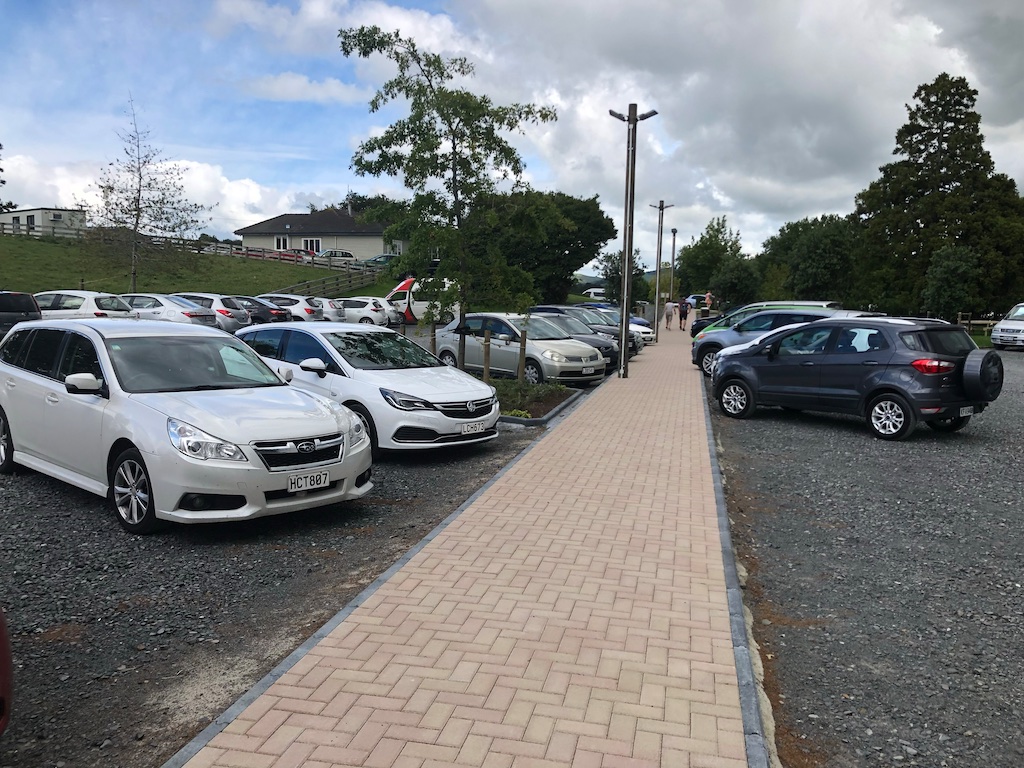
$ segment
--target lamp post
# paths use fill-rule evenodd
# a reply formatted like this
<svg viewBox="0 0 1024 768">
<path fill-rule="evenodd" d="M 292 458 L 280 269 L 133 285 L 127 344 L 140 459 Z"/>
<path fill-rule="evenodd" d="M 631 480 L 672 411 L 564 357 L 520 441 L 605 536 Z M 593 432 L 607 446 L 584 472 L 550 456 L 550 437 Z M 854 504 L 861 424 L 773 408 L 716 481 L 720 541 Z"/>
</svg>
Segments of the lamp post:
<svg viewBox="0 0 1024 768">
<path fill-rule="evenodd" d="M 627 116 L 609 109 L 609 114 L 617 119 L 627 123 L 627 142 L 624 229 L 624 245 L 621 263 L 622 273 L 621 300 L 621 319 L 619 333 L 620 355 L 619 378 L 628 378 L 630 297 L 633 265 L 633 219 L 635 180 L 635 151 L 636 127 L 638 122 L 658 114 L 654 109 L 638 116 L 636 103 L 630 103 Z"/>
<path fill-rule="evenodd" d="M 672 235 L 671 258 L 671 278 L 669 296 L 671 301 L 674 285 L 676 250 L 676 240 L 677 228 L 673 228 L 670 230 Z"/>
<path fill-rule="evenodd" d="M 672 204 L 666 206 L 663 200 L 656 206 L 652 204 L 650 207 L 658 208 L 659 212 L 658 223 L 656 269 L 654 313 L 655 331 L 655 342 L 658 341 L 660 325 L 659 305 L 660 295 L 660 273 L 662 270 L 662 264 L 661 257 L 662 249 L 663 217 L 665 208 L 673 207 Z M 671 297 L 671 287 L 670 289 L 670 299 Z"/>
</svg>

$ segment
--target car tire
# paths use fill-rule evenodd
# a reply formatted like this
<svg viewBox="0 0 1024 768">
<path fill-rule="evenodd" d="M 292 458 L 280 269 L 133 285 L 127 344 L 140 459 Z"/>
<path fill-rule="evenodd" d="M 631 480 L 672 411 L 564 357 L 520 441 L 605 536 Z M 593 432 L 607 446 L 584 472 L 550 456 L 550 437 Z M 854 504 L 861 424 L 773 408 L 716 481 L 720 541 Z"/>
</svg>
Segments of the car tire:
<svg viewBox="0 0 1024 768">
<path fill-rule="evenodd" d="M 369 437 L 371 445 L 371 454 L 373 458 L 378 457 L 380 452 L 377 433 L 374 422 L 368 411 L 361 404 L 354 402 L 347 402 L 343 404 L 354 412 L 360 420 Z"/>
<path fill-rule="evenodd" d="M 917 420 L 913 410 L 906 400 L 897 394 L 885 393 L 872 400 L 869 406 L 866 419 L 868 427 L 874 436 L 884 440 L 901 440 L 905 438 L 915 429 Z"/>
<path fill-rule="evenodd" d="M 162 522 L 156 517 L 152 486 L 147 468 L 141 455 L 137 449 L 131 448 L 122 452 L 115 460 L 110 471 L 110 486 L 109 497 L 122 527 L 130 533 L 141 535 L 153 533 L 160 528 Z"/>
<path fill-rule="evenodd" d="M 452 352 L 445 350 L 439 354 L 439 358 L 441 362 L 450 367 L 457 367 L 457 358 Z"/>
<path fill-rule="evenodd" d="M 15 465 L 13 460 L 14 444 L 10 425 L 5 413 L 0 407 L 0 474 L 8 475 L 13 473 Z"/>
<path fill-rule="evenodd" d="M 535 360 L 527 359 L 524 368 L 524 380 L 531 384 L 540 384 L 544 382 L 544 376 L 542 367 Z"/>
<path fill-rule="evenodd" d="M 933 430 L 940 433 L 952 433 L 960 430 L 967 426 L 971 418 L 970 416 L 961 416 L 957 415 L 948 418 L 931 420 L 925 423 Z"/>
<path fill-rule="evenodd" d="M 964 364 L 963 371 L 963 387 L 968 399 L 975 401 L 992 402 L 999 396 L 1002 388 L 1004 376 L 1002 360 L 998 353 L 992 350 L 975 349 L 969 354 Z"/>
<path fill-rule="evenodd" d="M 372 318 L 366 317 L 361 317 L 358 322 L 361 324 L 374 324 L 374 320 Z"/>
<path fill-rule="evenodd" d="M 711 377 L 714 361 L 714 357 L 721 349 L 716 346 L 702 348 L 699 352 L 698 363 L 703 374 L 707 377 Z"/>
<path fill-rule="evenodd" d="M 720 389 L 718 400 L 720 410 L 729 417 L 739 419 L 748 418 L 755 411 L 755 404 L 752 391 L 748 384 L 740 379 L 732 379 L 723 383 Z"/>
</svg>

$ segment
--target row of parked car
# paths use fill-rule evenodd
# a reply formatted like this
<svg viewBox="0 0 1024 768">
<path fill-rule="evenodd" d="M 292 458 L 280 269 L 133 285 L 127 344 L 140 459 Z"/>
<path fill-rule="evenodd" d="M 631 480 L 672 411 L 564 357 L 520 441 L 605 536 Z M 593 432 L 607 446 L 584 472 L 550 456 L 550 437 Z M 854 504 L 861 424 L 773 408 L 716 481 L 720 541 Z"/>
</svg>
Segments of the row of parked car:
<svg viewBox="0 0 1024 768">
<path fill-rule="evenodd" d="M 415 450 L 494 439 L 500 411 L 494 387 L 454 366 L 463 339 L 468 370 L 483 370 L 483 341 L 490 341 L 490 371 L 496 376 L 517 374 L 521 334 L 526 333 L 526 379 L 552 381 L 583 385 L 600 380 L 618 366 L 618 313 L 610 309 L 538 305 L 527 315 L 475 312 L 436 331 L 437 356 L 386 325 L 401 314 L 383 299 L 344 299 L 333 318 L 320 300 L 282 294 L 248 297 L 201 293 L 118 295 L 69 290 L 43 292 L 30 298 L 39 311 L 19 319 L 0 342 L 0 474 L 25 466 L 110 499 L 120 524 L 132 534 L 151 533 L 167 521 L 190 523 L 241 520 L 358 498 L 370 491 L 372 458 L 381 450 Z M 648 326 L 630 326 L 629 354 L 639 354 L 651 332 Z M 376 302 L 386 305 L 378 322 Z"/>
<path fill-rule="evenodd" d="M 982 413 L 999 395 L 1003 385 L 1003 365 L 997 351 L 979 349 L 964 327 L 936 319 L 888 317 L 879 313 L 843 310 L 828 302 L 763 302 L 739 308 L 695 333 L 690 359 L 711 381 L 713 393 L 723 414 L 737 419 L 752 416 L 757 406 L 775 406 L 794 411 L 803 410 L 850 414 L 864 418 L 871 433 L 883 440 L 901 440 L 910 435 L 920 421 L 939 433 L 962 430 L 974 415 Z"/>
</svg>

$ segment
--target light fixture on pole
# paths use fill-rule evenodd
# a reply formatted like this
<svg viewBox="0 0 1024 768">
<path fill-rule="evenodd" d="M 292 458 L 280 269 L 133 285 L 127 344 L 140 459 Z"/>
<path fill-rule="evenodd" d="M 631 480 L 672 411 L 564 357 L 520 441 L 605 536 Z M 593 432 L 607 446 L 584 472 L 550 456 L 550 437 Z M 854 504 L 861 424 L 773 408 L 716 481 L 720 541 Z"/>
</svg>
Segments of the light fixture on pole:
<svg viewBox="0 0 1024 768">
<path fill-rule="evenodd" d="M 609 115 L 627 123 L 627 147 L 625 205 L 624 244 L 621 261 L 622 276 L 619 338 L 620 350 L 624 351 L 620 355 L 619 378 L 628 378 L 629 321 L 631 305 L 630 300 L 630 291 L 633 267 L 633 219 L 635 180 L 635 151 L 636 127 L 638 122 L 654 116 L 658 112 L 651 110 L 641 115 L 637 115 L 637 104 L 631 103 L 628 109 L 628 116 L 609 109 Z"/>
<path fill-rule="evenodd" d="M 662 251 L 663 217 L 665 208 L 673 207 L 673 204 L 666 205 L 662 199 L 656 207 L 653 203 L 650 207 L 658 208 L 659 212 L 658 225 L 656 267 L 655 274 L 655 294 L 654 311 L 655 333 L 655 342 L 657 342 L 659 334 L 660 324 L 659 303 L 660 299 L 660 274 L 662 269 L 661 255 Z"/>
</svg>

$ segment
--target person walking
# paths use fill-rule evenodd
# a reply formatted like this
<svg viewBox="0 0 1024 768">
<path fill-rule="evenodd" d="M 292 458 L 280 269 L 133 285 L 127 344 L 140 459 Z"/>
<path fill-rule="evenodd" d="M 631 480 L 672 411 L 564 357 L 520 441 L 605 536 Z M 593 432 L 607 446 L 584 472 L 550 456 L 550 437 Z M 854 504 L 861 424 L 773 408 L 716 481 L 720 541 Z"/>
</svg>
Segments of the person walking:
<svg viewBox="0 0 1024 768">
<path fill-rule="evenodd" d="M 665 302 L 664 313 L 666 326 L 666 330 L 671 330 L 671 323 L 674 316 L 675 304 L 670 300 Z"/>
<path fill-rule="evenodd" d="M 685 300 L 679 304 L 679 329 L 685 330 L 687 318 L 689 313 L 690 305 L 688 301 Z"/>
</svg>

